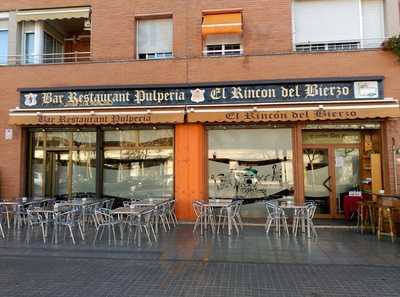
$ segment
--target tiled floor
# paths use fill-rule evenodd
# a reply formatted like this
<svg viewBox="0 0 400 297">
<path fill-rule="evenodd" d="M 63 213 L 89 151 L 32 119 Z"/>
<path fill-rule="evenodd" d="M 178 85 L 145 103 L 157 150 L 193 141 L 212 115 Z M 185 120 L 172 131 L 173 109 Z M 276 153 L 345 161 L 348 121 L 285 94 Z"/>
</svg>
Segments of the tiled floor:
<svg viewBox="0 0 400 297">
<path fill-rule="evenodd" d="M 93 242 L 93 233 L 89 233 L 86 241 L 78 241 L 77 246 L 73 246 L 68 238 L 57 246 L 51 243 L 43 245 L 38 231 L 31 239 L 31 243 L 26 243 L 25 233 L 9 231 L 6 240 L 0 240 L 0 296 L 89 296 L 275 296 L 400 296 L 400 242 L 392 243 L 387 239 L 379 241 L 373 235 L 362 235 L 351 229 L 318 229 L 318 238 L 309 240 L 304 237 L 283 236 L 279 239 L 272 235 L 266 236 L 263 227 L 246 227 L 240 235 L 229 237 L 225 234 L 218 236 L 193 234 L 191 225 L 181 225 L 167 233 L 163 232 L 158 243 L 148 244 L 145 239 L 140 249 L 135 243 L 117 240 L 109 242 L 105 233 L 102 241 Z"/>
</svg>

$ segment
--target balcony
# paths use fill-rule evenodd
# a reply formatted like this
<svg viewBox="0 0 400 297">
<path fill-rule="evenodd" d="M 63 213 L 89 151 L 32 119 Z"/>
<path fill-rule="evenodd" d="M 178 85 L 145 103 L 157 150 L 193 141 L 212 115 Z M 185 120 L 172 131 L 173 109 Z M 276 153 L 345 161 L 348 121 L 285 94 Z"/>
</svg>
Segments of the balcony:
<svg viewBox="0 0 400 297">
<path fill-rule="evenodd" d="M 295 45 L 295 52 L 325 52 L 346 51 L 363 50 L 383 48 L 382 47 L 385 40 L 384 38 L 370 38 L 368 39 L 346 40 L 324 41 L 313 42 L 297 43 Z"/>
<path fill-rule="evenodd" d="M 77 8 L 43 9 L 44 10 L 23 10 L 15 12 L 17 18 L 8 22 L 8 33 L 3 35 L 3 48 L 0 52 L 0 65 L 54 64 L 87 62 L 91 60 L 91 32 L 90 7 L 79 7 Z"/>
</svg>

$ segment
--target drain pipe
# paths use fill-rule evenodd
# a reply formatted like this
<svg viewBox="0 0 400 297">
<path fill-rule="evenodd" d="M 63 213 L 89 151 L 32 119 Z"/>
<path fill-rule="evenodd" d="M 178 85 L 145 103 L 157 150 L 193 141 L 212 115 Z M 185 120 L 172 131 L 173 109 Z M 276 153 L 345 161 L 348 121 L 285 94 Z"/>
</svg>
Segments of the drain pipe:
<svg viewBox="0 0 400 297">
<path fill-rule="evenodd" d="M 395 193 L 399 192 L 398 191 L 398 185 L 397 170 L 396 153 L 395 139 L 396 138 L 392 137 L 392 149 L 393 165 L 394 179 Z"/>
</svg>

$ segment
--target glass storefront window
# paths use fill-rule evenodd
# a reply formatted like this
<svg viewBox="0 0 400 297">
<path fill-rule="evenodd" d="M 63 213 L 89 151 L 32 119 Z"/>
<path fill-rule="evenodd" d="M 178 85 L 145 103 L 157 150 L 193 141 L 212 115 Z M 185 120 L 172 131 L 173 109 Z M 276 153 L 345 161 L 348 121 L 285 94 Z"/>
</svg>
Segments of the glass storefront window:
<svg viewBox="0 0 400 297">
<path fill-rule="evenodd" d="M 114 141 L 121 136 L 120 131 L 105 131 L 107 138 L 104 154 L 104 184 L 103 191 L 106 196 L 129 198 L 164 197 L 172 197 L 173 193 L 173 130 L 169 129 L 163 129 L 161 130 L 125 130 L 123 135 L 129 135 L 130 141 L 126 142 L 126 138 L 122 138 L 121 142 L 117 143 Z M 142 139 L 140 146 L 137 146 L 139 139 Z M 115 149 L 115 147 L 121 147 L 121 149 Z M 133 136 L 136 136 L 135 143 Z"/>
<path fill-rule="evenodd" d="M 239 198 L 245 200 L 242 210 L 242 215 L 246 217 L 265 217 L 263 200 L 273 197 L 280 197 L 293 194 L 292 130 L 287 128 L 275 129 L 235 129 L 225 128 L 221 129 L 209 129 L 208 134 L 208 143 L 209 147 L 208 156 L 209 196 L 217 198 Z"/>
<path fill-rule="evenodd" d="M 71 132 L 47 132 L 47 138 L 46 145 L 49 149 L 49 147 L 55 148 L 62 147 L 68 147 L 70 146 Z"/>
<path fill-rule="evenodd" d="M 44 155 L 43 150 L 35 150 L 33 154 L 32 165 L 32 194 L 35 196 L 41 196 L 42 194 L 43 183 L 44 183 L 43 175 Z"/>
<path fill-rule="evenodd" d="M 104 144 L 105 146 L 116 147 L 133 147 L 137 146 L 138 140 L 138 131 L 136 130 L 116 130 L 112 131 L 104 131 Z"/>
<path fill-rule="evenodd" d="M 44 143 L 45 133 L 41 132 L 35 132 L 33 136 L 33 147 L 37 148 L 41 148 L 44 147 Z"/>
<path fill-rule="evenodd" d="M 96 146 L 96 132 L 73 132 L 73 146 L 81 148 L 93 148 L 93 150 Z"/>
<path fill-rule="evenodd" d="M 144 130 L 140 131 L 139 136 L 139 146 L 144 147 L 169 147 L 173 146 L 173 130 L 167 130 L 164 129 L 160 130 Z"/>
<path fill-rule="evenodd" d="M 84 193 L 96 193 L 96 151 L 72 151 L 72 194 L 74 195 Z"/>
</svg>

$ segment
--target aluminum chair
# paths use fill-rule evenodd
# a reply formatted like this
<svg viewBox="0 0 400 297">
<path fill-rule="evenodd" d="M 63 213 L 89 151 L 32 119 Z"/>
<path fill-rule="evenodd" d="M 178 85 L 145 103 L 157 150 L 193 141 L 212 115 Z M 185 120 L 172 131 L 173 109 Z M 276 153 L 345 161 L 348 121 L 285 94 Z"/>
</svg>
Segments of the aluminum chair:
<svg viewBox="0 0 400 297">
<path fill-rule="evenodd" d="M 315 202 L 307 202 L 303 205 L 306 207 L 299 209 L 295 209 L 293 219 L 292 228 L 292 232 L 295 236 L 297 234 L 298 230 L 299 224 L 301 224 L 303 234 L 305 231 L 306 225 L 308 221 L 307 220 L 308 216 L 307 209 L 312 206 L 314 205 L 316 207 L 314 203 Z"/>
<path fill-rule="evenodd" d="M 175 227 L 178 223 L 178 222 L 175 211 L 175 200 L 172 200 L 168 201 L 168 217 L 169 219 Z"/>
<path fill-rule="evenodd" d="M 270 229 L 272 225 L 275 227 L 275 232 L 279 237 L 281 233 L 281 226 L 282 224 L 284 228 L 288 236 L 289 234 L 288 226 L 287 223 L 287 219 L 284 210 L 281 208 L 275 203 L 270 202 L 266 202 L 266 209 L 267 213 L 265 226 L 266 234 L 268 234 Z"/>
<path fill-rule="evenodd" d="M 237 200 L 232 202 L 229 206 L 221 208 L 219 214 L 217 215 L 218 221 L 217 233 L 219 233 L 220 227 L 221 225 L 223 229 L 225 225 L 228 220 L 228 207 L 232 208 L 231 209 L 231 220 L 232 224 L 235 228 L 235 229 L 238 235 L 239 233 L 239 226 L 241 225 L 240 210 L 242 204 L 242 200 Z M 241 228 L 242 230 L 242 225 Z"/>
<path fill-rule="evenodd" d="M 98 234 L 101 229 L 100 238 L 101 239 L 105 228 L 109 229 L 108 230 L 109 236 L 109 241 L 110 239 L 110 234 L 112 230 L 114 241 L 116 240 L 115 229 L 115 225 L 119 224 L 121 222 L 113 216 L 111 212 L 111 209 L 105 208 L 96 208 L 95 211 L 95 220 L 97 223 L 96 227 L 97 231 L 96 230 L 95 241 L 97 238 Z"/>
<path fill-rule="evenodd" d="M 2 224 L 1 217 L 0 220 L 0 233 L 3 239 L 5 238 L 5 236 Z"/>
<path fill-rule="evenodd" d="M 85 239 L 80 220 L 81 214 L 80 216 L 80 211 L 77 209 L 73 209 L 68 211 L 57 214 L 57 218 L 55 221 L 56 228 L 59 226 L 63 226 L 69 230 L 70 236 L 74 245 L 76 244 L 75 238 L 73 232 L 73 227 L 78 226 L 82 240 L 84 240 Z"/>
<path fill-rule="evenodd" d="M 41 208 L 29 208 L 26 210 L 27 216 L 28 227 L 27 232 L 27 239 L 29 240 L 31 231 L 34 227 L 35 226 L 40 226 L 44 243 L 46 243 L 47 239 L 47 235 L 48 225 L 54 221 L 52 217 L 47 216 L 40 212 Z"/>
<path fill-rule="evenodd" d="M 136 236 L 140 237 L 142 233 L 142 228 L 145 232 L 149 243 L 152 243 L 151 234 L 153 235 L 155 241 L 157 242 L 158 240 L 155 230 L 153 226 L 155 224 L 156 214 L 155 209 L 144 210 L 140 215 L 140 216 L 137 215 L 133 216 L 129 216 L 126 221 L 129 227 L 128 241 L 129 239 L 129 235 L 131 234 L 132 228 L 135 228 L 134 238 L 135 240 Z"/>
</svg>

